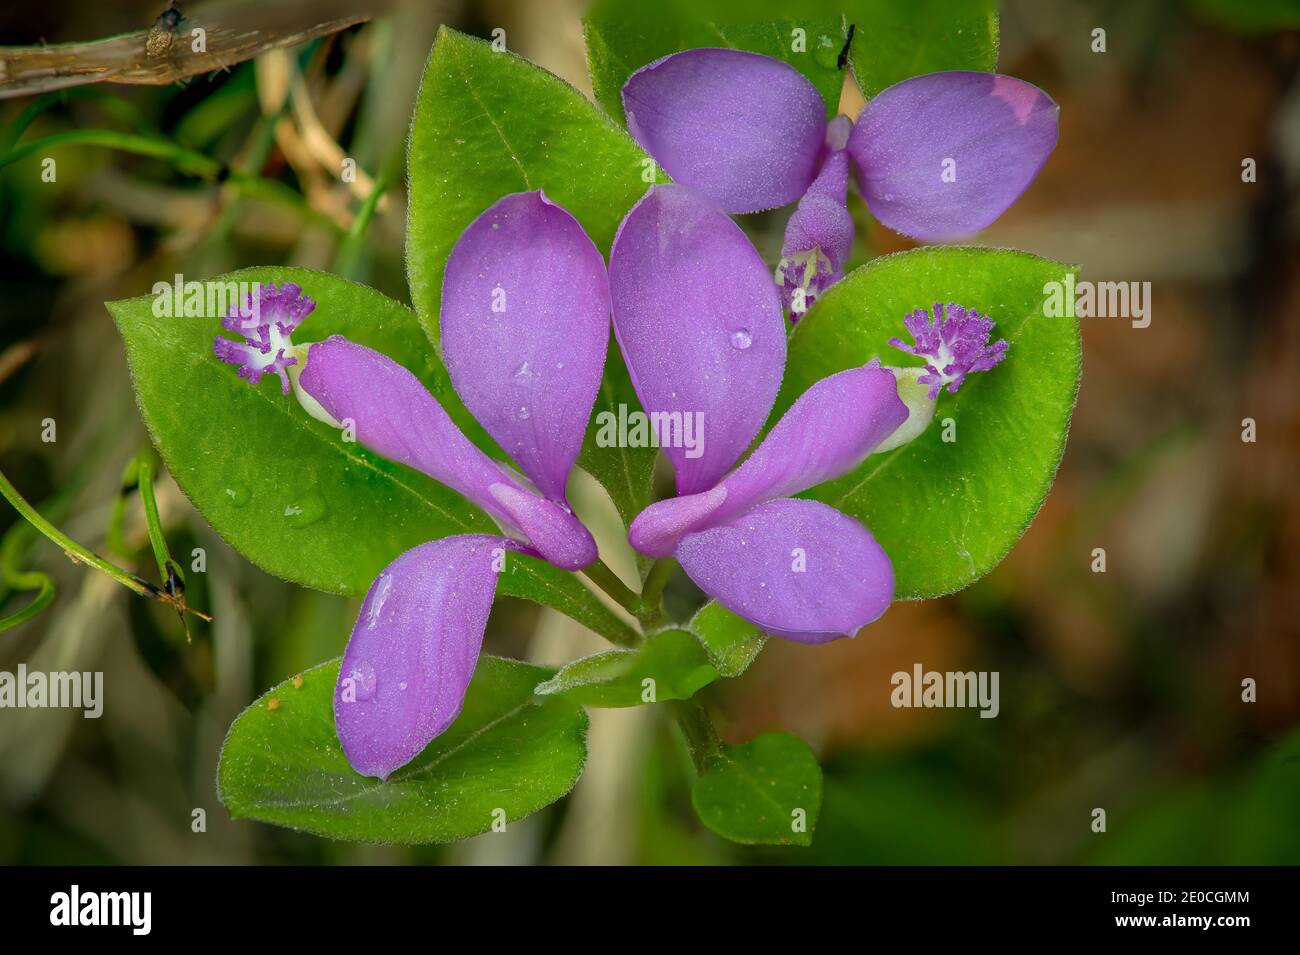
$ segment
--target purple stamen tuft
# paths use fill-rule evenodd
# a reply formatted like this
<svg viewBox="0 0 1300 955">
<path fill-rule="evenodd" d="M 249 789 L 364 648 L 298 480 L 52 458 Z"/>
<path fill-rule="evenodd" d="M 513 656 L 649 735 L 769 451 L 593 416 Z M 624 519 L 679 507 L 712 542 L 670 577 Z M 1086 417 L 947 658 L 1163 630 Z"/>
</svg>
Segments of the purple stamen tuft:
<svg viewBox="0 0 1300 955">
<path fill-rule="evenodd" d="M 897 338 L 891 339 L 889 345 L 902 351 L 927 359 L 926 373 L 917 378 L 918 383 L 929 386 L 929 399 L 935 400 L 944 385 L 950 393 L 956 393 L 969 373 L 990 370 L 1003 359 L 1009 346 L 1002 338 L 990 345 L 989 338 L 995 326 L 994 322 L 976 311 L 957 304 L 936 304 L 932 308 L 933 318 L 924 310 L 916 310 L 905 317 L 904 324 L 916 344 L 910 345 Z"/>
<path fill-rule="evenodd" d="M 221 337 L 214 338 L 213 353 L 222 361 L 239 366 L 238 376 L 256 385 L 264 374 L 275 373 L 280 378 L 283 394 L 288 395 L 292 387 L 286 368 L 298 363 L 289 353 L 293 347 L 290 335 L 314 309 L 317 304 L 294 283 L 286 282 L 278 288 L 273 283 L 259 286 L 221 320 L 223 329 L 243 335 L 245 342 L 240 342 Z"/>
</svg>

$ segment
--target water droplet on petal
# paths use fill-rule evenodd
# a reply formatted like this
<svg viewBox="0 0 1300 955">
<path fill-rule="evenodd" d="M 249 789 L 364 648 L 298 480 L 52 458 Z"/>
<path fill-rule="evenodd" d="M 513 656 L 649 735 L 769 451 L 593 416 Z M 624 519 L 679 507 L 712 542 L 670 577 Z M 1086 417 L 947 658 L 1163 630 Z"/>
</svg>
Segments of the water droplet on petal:
<svg viewBox="0 0 1300 955">
<path fill-rule="evenodd" d="M 515 370 L 514 375 L 515 380 L 522 384 L 527 384 L 537 377 L 536 373 L 530 368 L 528 362 L 525 361 Z"/>
<path fill-rule="evenodd" d="M 350 671 L 349 676 L 353 682 L 353 689 L 356 701 L 367 701 L 374 698 L 377 688 L 377 676 L 372 664 L 364 660 L 358 662 Z"/>
<path fill-rule="evenodd" d="M 519 420 L 527 420 L 531 414 L 530 409 L 526 406 L 522 406 L 517 410 L 516 415 Z"/>
<path fill-rule="evenodd" d="M 733 331 L 731 334 L 730 340 L 732 347 L 738 350 L 744 350 L 749 348 L 753 341 L 752 336 L 748 329 L 743 328 Z"/>
<path fill-rule="evenodd" d="M 399 690 L 405 691 L 408 685 L 406 681 L 401 681 L 399 684 Z"/>
<path fill-rule="evenodd" d="M 380 579 L 371 598 L 366 617 L 368 629 L 372 629 L 377 625 L 380 614 L 391 590 L 393 581 L 391 575 L 385 574 Z"/>
</svg>

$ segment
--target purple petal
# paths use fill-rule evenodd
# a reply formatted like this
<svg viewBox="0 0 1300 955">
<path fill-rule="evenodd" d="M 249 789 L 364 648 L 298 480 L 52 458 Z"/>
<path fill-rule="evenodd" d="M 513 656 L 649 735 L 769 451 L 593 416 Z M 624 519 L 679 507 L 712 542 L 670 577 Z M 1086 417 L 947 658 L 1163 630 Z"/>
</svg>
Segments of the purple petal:
<svg viewBox="0 0 1300 955">
<path fill-rule="evenodd" d="M 787 497 L 851 471 L 908 418 L 907 407 L 898 396 L 895 376 L 875 363 L 822 378 L 801 395 L 748 458 L 709 492 L 656 502 L 640 514 L 629 529 L 629 540 L 638 551 L 657 557 L 671 553 L 676 540 L 690 532 L 722 524 L 762 502 Z"/>
<path fill-rule="evenodd" d="M 615 331 L 644 411 L 695 416 L 702 428 L 703 446 L 663 448 L 675 468 L 678 493 L 691 493 L 712 487 L 750 443 L 768 414 L 780 383 L 786 352 L 785 326 L 778 294 L 767 268 L 740 228 L 712 204 L 681 186 L 652 186 L 620 225 L 610 256 L 610 275 Z"/>
<path fill-rule="evenodd" d="M 825 106 L 814 86 L 792 66 L 768 56 L 730 49 L 699 48 L 673 54 L 641 68 L 629 78 L 622 91 L 629 132 L 675 181 L 699 191 L 730 213 L 748 213 L 785 205 L 797 200 L 813 180 L 826 129 Z"/>
<path fill-rule="evenodd" d="M 441 539 L 409 550 L 388 565 L 371 586 L 344 654 L 334 697 L 334 713 L 339 740 L 352 768 L 364 775 L 384 778 L 419 754 L 430 741 L 444 731 L 458 715 L 476 665 L 499 574 L 512 543 L 504 539 L 476 534 Z"/>
<path fill-rule="evenodd" d="M 782 290 L 784 304 L 795 322 L 830 285 L 842 278 L 854 237 L 854 222 L 846 206 L 849 162 L 845 148 L 852 126 L 847 117 L 838 116 L 830 125 L 827 136 L 828 151 L 817 177 L 802 198 L 787 224 L 777 278 Z"/>
<path fill-rule="evenodd" d="M 727 491 L 721 487 L 716 487 L 709 491 L 666 499 L 651 504 L 636 517 L 629 528 L 629 544 L 640 553 L 656 558 L 671 557 L 681 538 L 690 532 L 710 525 L 709 517 L 725 502 Z"/>
<path fill-rule="evenodd" d="M 505 196 L 478 217 L 463 233 L 448 258 L 442 294 L 441 342 L 451 380 L 469 410 L 548 499 L 564 501 L 566 481 L 579 453 L 600 381 L 608 342 L 610 303 L 604 260 L 577 220 L 539 191 Z"/>
<path fill-rule="evenodd" d="M 585 566 L 596 559 L 596 546 L 584 526 L 560 503 L 543 500 L 522 487 L 517 480 L 469 441 L 425 387 L 411 372 L 382 354 L 337 335 L 311 346 L 298 384 L 339 426 L 350 427 L 357 442 L 378 454 L 418 470 L 453 489 L 484 510 L 509 531 L 519 531 L 545 559 L 567 569 Z M 498 487 L 509 488 L 530 499 L 527 503 L 512 497 L 505 504 Z"/>
<path fill-rule="evenodd" d="M 590 533 L 567 506 L 562 503 L 545 499 L 508 483 L 497 483 L 488 488 L 497 504 L 508 514 L 509 525 L 518 529 L 544 559 L 562 569 L 575 570 L 591 565 L 598 557 L 597 546 Z"/>
<path fill-rule="evenodd" d="M 686 536 L 675 551 L 683 569 L 703 591 L 740 616 L 769 633 L 805 643 L 819 643 L 851 635 L 883 614 L 893 598 L 894 580 L 891 561 L 863 525 L 827 505 L 812 500 L 782 499 L 765 503 L 723 525 Z"/>
<path fill-rule="evenodd" d="M 1021 195 L 1037 175 L 1057 142 L 1059 106 L 1032 83 L 992 73 L 956 71 L 930 74 L 909 79 L 884 90 L 865 107 L 856 124 L 848 148 L 856 164 L 862 192 L 876 218 L 890 228 L 925 242 L 971 235 L 993 222 Z"/>
</svg>

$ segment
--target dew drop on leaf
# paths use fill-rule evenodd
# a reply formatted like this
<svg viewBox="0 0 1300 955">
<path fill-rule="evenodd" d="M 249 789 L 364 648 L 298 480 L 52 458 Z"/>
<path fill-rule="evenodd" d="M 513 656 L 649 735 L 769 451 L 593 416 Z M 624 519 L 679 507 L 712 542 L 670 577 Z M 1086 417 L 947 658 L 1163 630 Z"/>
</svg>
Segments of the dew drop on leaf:
<svg viewBox="0 0 1300 955">
<path fill-rule="evenodd" d="M 289 503 L 282 512 L 287 524 L 294 528 L 303 528 L 316 523 L 326 516 L 329 508 L 324 498 L 319 491 L 310 490 Z"/>
<path fill-rule="evenodd" d="M 843 41 L 837 44 L 834 39 L 826 35 L 820 35 L 816 41 L 816 46 L 813 57 L 818 66 L 828 70 L 838 70 L 838 60 Z"/>
</svg>

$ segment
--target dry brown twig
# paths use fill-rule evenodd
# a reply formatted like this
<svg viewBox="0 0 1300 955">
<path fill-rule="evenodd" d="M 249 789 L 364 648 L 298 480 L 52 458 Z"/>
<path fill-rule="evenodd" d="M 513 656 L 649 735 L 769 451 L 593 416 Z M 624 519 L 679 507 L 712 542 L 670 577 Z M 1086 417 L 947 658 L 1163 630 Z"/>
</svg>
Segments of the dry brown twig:
<svg viewBox="0 0 1300 955">
<path fill-rule="evenodd" d="M 298 44 L 383 15 L 396 6 L 396 0 L 222 0 L 188 11 L 175 24 L 160 17 L 160 23 L 132 33 L 94 41 L 25 47 L 0 47 L 0 99 L 29 95 L 98 82 L 152 85 L 166 85 L 194 75 L 226 69 L 266 51 Z M 204 50 L 196 53 L 193 30 L 204 30 Z"/>
</svg>

